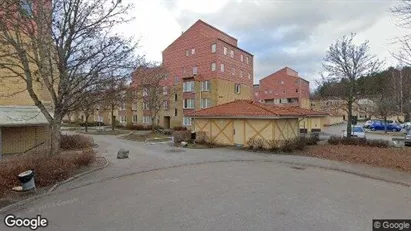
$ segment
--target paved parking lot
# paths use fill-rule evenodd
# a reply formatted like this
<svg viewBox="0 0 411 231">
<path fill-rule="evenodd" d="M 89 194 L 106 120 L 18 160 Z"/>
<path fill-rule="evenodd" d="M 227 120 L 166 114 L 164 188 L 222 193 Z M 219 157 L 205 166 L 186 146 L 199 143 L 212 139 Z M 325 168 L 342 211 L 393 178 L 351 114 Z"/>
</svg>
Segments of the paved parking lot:
<svg viewBox="0 0 411 231">
<path fill-rule="evenodd" d="M 346 123 L 342 123 L 344 124 L 341 124 L 330 126 L 324 128 L 324 138 L 328 138 L 328 137 L 333 135 L 340 136 L 342 135 L 342 131 L 347 129 L 346 128 L 347 124 Z M 372 131 L 366 130 L 367 131 L 366 135 L 368 139 L 382 139 L 391 141 L 393 137 L 397 137 L 399 136 L 395 136 L 389 135 L 393 133 L 391 132 L 390 132 L 387 134 L 381 134 L 373 133 Z M 365 123 L 361 122 L 357 124 L 359 125 L 357 126 L 361 126 Z M 401 132 L 397 132 L 396 135 L 401 134 Z"/>
</svg>

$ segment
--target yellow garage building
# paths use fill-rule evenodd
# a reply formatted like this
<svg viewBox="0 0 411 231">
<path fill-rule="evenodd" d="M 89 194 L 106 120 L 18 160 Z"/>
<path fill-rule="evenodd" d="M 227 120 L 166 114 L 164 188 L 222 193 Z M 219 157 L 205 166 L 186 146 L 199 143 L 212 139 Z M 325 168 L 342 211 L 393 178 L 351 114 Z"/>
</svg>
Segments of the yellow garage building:
<svg viewBox="0 0 411 231">
<path fill-rule="evenodd" d="M 49 145 L 50 137 L 50 131 L 47 120 L 36 106 L 0 106 L 0 159 L 2 155 L 11 154 L 24 153 L 33 149 Z"/>
<path fill-rule="evenodd" d="M 236 100 L 231 102 L 200 110 L 196 111 L 191 114 L 194 122 L 193 130 L 196 132 L 203 132 L 206 136 L 208 141 L 220 144 L 226 145 L 247 146 L 248 141 L 251 139 L 259 138 L 267 142 L 271 140 L 275 140 L 280 141 L 299 137 L 300 133 L 300 121 L 305 118 L 325 117 L 324 113 L 318 112 L 312 110 L 293 107 L 284 107 L 264 104 L 249 100 Z"/>
</svg>

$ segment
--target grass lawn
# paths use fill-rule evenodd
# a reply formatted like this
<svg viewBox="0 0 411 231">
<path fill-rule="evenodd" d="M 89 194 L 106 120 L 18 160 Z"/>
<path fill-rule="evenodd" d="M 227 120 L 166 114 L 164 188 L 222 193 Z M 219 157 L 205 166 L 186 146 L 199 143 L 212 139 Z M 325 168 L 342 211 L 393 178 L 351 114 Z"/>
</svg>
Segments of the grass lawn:
<svg viewBox="0 0 411 231">
<path fill-rule="evenodd" d="M 411 172 L 411 148 L 389 148 L 367 147 L 351 145 L 334 145 L 326 144 L 324 145 L 308 146 L 306 150 L 302 155 L 345 162 L 350 163 L 367 164 L 376 167 L 384 168 L 388 168 L 401 171 Z"/>
<path fill-rule="evenodd" d="M 117 130 L 112 131 L 114 130 L 97 131 L 99 130 L 88 130 L 88 132 L 83 131 L 85 130 L 79 131 L 79 133 L 93 135 L 120 135 L 130 133 L 130 131 L 124 130 L 119 130 L 115 129 Z"/>
<path fill-rule="evenodd" d="M 163 134 L 154 133 L 140 134 L 136 134 L 135 133 L 128 135 L 120 137 L 123 139 L 136 141 L 143 142 L 145 142 L 148 138 L 150 141 L 157 142 L 166 141 L 170 141 L 170 136 L 163 135 Z"/>
</svg>

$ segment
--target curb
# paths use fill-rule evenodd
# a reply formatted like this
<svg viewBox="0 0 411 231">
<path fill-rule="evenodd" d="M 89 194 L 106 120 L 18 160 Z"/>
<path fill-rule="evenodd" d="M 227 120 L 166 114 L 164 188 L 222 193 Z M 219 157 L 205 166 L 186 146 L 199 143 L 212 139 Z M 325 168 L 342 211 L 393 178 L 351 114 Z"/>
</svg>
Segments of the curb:
<svg viewBox="0 0 411 231">
<path fill-rule="evenodd" d="M 109 163 L 105 157 L 96 157 L 99 158 L 103 158 L 105 162 L 105 164 L 104 165 L 87 171 L 82 173 L 80 173 L 54 185 L 46 192 L 41 194 L 30 197 L 24 200 L 19 201 L 9 205 L 2 208 L 0 208 L 0 214 L 4 214 L 7 211 L 21 206 L 25 204 L 36 200 L 44 196 L 50 195 L 55 189 L 59 187 L 59 186 L 72 181 L 80 177 L 95 171 L 97 171 L 107 167 Z"/>
</svg>

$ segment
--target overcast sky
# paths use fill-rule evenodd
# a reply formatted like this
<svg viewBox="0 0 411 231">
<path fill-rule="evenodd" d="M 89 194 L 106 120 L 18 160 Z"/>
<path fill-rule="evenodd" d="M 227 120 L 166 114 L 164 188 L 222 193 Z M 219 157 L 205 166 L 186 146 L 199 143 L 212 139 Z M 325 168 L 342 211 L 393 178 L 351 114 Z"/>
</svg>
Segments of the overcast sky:
<svg viewBox="0 0 411 231">
<path fill-rule="evenodd" d="M 132 2 L 136 5 L 131 14 L 136 19 L 121 30 L 126 34 L 133 35 L 140 38 L 140 53 L 145 54 L 148 60 L 155 61 L 161 61 L 161 52 L 183 32 L 199 19 L 201 19 L 214 26 L 237 38 L 240 47 L 254 54 L 255 59 L 254 71 L 255 75 L 254 82 L 286 66 L 293 68 L 304 78 L 310 81 L 313 88 L 321 70 L 321 62 L 329 45 L 342 36 L 357 32 L 356 41 L 361 42 L 369 40 L 372 52 L 382 59 L 386 59 L 387 65 L 397 64 L 388 52 L 397 50 L 399 46 L 392 42 L 395 38 L 406 33 L 396 26 L 397 21 L 390 11 L 391 7 L 399 2 L 395 0 L 341 0 L 337 1 L 327 0 L 314 1 L 306 0 L 263 0 L 259 1 L 241 0 L 183 0 L 179 1 L 153 0 L 123 0 Z"/>
</svg>

